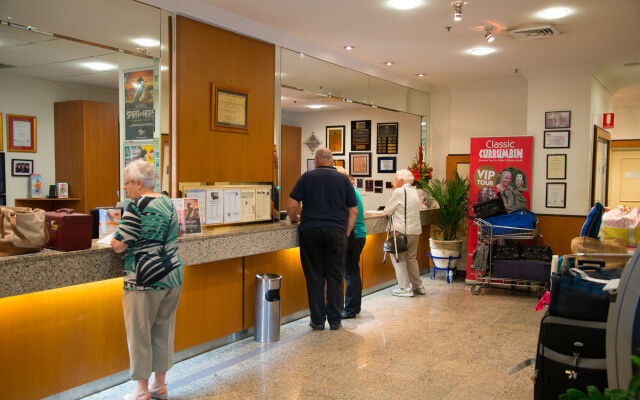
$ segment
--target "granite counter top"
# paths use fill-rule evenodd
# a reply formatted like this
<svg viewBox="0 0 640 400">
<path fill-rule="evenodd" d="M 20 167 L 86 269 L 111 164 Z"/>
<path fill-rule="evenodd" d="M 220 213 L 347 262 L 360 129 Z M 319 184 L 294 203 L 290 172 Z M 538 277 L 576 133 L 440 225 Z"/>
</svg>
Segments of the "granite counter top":
<svg viewBox="0 0 640 400">
<path fill-rule="evenodd" d="M 111 247 L 97 244 L 95 240 L 92 248 L 78 251 L 62 252 L 51 250 L 44 250 L 38 253 L 0 258 L 0 298 L 120 277 L 122 276 L 122 260 L 120 255 L 113 252 Z M 280 223 L 225 227 L 207 231 L 201 235 L 180 238 L 178 242 L 180 256 L 186 266 L 199 264 L 293 248 L 298 246 L 298 225 L 282 221 Z M 386 231 L 387 218 L 375 212 L 367 212 L 365 216 L 365 227 L 368 235 Z M 439 212 L 436 208 L 420 212 L 422 225 L 430 224 Z"/>
</svg>

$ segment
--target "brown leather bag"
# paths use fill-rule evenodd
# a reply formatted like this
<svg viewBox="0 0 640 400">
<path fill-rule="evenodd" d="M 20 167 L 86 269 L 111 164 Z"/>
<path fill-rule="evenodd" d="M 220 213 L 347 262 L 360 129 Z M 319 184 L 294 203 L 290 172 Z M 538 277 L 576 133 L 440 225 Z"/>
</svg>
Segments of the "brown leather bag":
<svg viewBox="0 0 640 400">
<path fill-rule="evenodd" d="M 45 211 L 39 208 L 34 209 L 26 207 L 12 207 L 0 206 L 0 256 L 7 256 L 31 253 L 40 251 L 49 239 L 48 231 L 45 226 Z"/>
<path fill-rule="evenodd" d="M 614 253 L 627 254 L 626 242 L 623 240 L 618 238 L 601 240 L 595 238 L 584 236 L 586 237 L 576 237 L 571 240 L 571 251 L 574 253 Z M 600 258 L 592 256 L 587 256 L 583 257 L 577 257 L 578 260 L 583 259 L 595 261 L 605 261 L 605 269 L 623 268 L 629 259 L 628 257 L 616 257 Z"/>
</svg>

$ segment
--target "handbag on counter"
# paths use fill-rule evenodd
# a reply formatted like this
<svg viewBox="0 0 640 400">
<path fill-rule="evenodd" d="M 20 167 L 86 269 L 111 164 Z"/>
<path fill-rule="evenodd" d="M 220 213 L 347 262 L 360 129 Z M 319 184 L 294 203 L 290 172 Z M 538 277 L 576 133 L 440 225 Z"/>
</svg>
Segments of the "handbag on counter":
<svg viewBox="0 0 640 400">
<path fill-rule="evenodd" d="M 385 253 L 395 254 L 396 260 L 398 260 L 398 254 L 408 251 L 408 241 L 406 233 L 404 233 L 396 232 L 393 222 L 393 218 L 392 214 L 389 218 L 387 237 L 386 241 L 384 243 L 383 249 Z M 405 205 L 404 203 L 405 211 L 405 231 L 406 232 L 406 188 L 405 191 Z"/>
<path fill-rule="evenodd" d="M 45 226 L 45 211 L 37 208 L 34 209 L 26 207 L 12 207 L 0 206 L 0 256 L 9 256 L 37 252 L 42 249 L 49 239 L 48 231 Z"/>
<path fill-rule="evenodd" d="M 498 198 L 499 199 L 494 199 L 473 205 L 472 207 L 474 214 L 476 218 L 485 219 L 494 216 L 504 214 L 506 213 L 502 200 Z"/>
</svg>

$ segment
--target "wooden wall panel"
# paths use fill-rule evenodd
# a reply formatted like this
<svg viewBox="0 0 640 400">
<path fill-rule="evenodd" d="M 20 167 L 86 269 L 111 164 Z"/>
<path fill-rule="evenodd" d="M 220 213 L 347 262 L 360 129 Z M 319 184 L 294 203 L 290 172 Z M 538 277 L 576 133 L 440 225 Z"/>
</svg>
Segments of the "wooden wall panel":
<svg viewBox="0 0 640 400">
<path fill-rule="evenodd" d="M 274 124 L 275 47 L 269 44 L 178 15 L 176 22 L 176 63 L 177 157 L 177 181 L 202 182 L 227 181 L 232 182 L 272 182 L 272 152 Z M 210 130 L 211 114 L 211 83 L 249 91 L 248 110 L 248 134 L 222 132 Z"/>
<path fill-rule="evenodd" d="M 76 101 L 62 102 L 54 103 L 54 113 L 55 151 L 55 173 L 57 182 L 67 182 L 69 185 L 69 197 L 81 198 L 81 202 L 73 204 L 82 210 L 85 210 L 85 198 L 84 193 L 85 189 L 84 168 L 85 157 L 91 157 L 84 151 L 84 133 L 83 110 L 82 102 Z M 46 188 L 44 193 L 48 193 L 48 188 Z M 117 155 L 116 161 L 120 158 Z"/>
<path fill-rule="evenodd" d="M 175 351 L 180 351 L 242 330 L 242 300 L 243 262 L 241 258 L 185 267 L 183 289 L 177 312 L 176 319 Z"/>
<path fill-rule="evenodd" d="M 281 209 L 285 210 L 289 195 L 302 173 L 301 168 L 301 128 L 298 127 L 282 125 L 281 128 L 281 191 Z"/>
<path fill-rule="evenodd" d="M 565 216 L 543 215 L 537 215 L 538 221 L 538 228 L 539 232 L 542 236 L 535 239 L 536 244 L 548 246 L 552 248 L 554 254 L 562 255 L 571 253 L 570 242 L 575 237 L 580 236 L 580 232 L 585 220 L 585 216 Z"/>
<path fill-rule="evenodd" d="M 281 316 L 285 316 L 308 308 L 308 301 L 305 278 L 300 261 L 299 248 L 294 248 L 258 255 L 245 257 L 244 308 L 244 328 L 247 329 L 254 326 L 254 305 L 255 275 L 261 273 L 274 273 L 282 276 L 281 297 Z"/>
<path fill-rule="evenodd" d="M 83 101 L 84 113 L 84 127 L 85 139 L 84 143 L 85 161 L 85 187 L 84 202 L 84 211 L 77 211 L 87 213 L 93 208 L 101 206 L 112 206 L 118 202 L 119 180 L 119 146 L 118 123 L 118 105 L 91 101 Z M 55 158 L 64 157 L 64 154 L 57 153 Z"/>
</svg>

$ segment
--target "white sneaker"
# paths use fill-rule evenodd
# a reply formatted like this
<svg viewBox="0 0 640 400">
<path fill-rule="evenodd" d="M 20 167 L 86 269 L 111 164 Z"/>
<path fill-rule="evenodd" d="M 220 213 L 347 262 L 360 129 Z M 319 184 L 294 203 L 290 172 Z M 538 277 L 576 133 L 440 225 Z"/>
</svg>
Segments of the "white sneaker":
<svg viewBox="0 0 640 400">
<path fill-rule="evenodd" d="M 413 291 L 411 289 L 407 288 L 400 288 L 396 289 L 393 289 L 392 291 L 392 295 L 402 297 L 413 297 L 414 295 Z"/>
<path fill-rule="evenodd" d="M 420 287 L 413 289 L 413 293 L 417 295 L 424 295 L 426 294 L 424 286 Z"/>
</svg>

